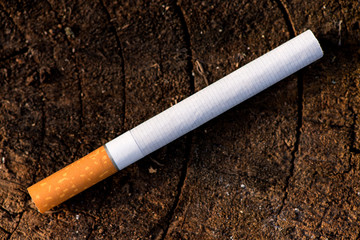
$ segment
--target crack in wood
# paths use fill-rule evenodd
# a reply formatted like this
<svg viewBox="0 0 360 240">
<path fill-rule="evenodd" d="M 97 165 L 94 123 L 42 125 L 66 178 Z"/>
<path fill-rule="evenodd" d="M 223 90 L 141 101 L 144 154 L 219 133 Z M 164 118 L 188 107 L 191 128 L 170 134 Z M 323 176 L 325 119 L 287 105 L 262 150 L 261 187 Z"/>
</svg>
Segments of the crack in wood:
<svg viewBox="0 0 360 240">
<path fill-rule="evenodd" d="M 121 80 L 122 88 L 123 102 L 122 111 L 124 115 L 124 117 L 122 121 L 122 129 L 124 132 L 126 120 L 126 83 L 125 64 L 124 51 L 122 43 L 118 35 L 116 28 L 111 20 L 111 16 L 103 0 L 99 0 L 99 2 L 105 13 L 109 24 L 111 26 L 110 30 L 111 30 L 115 38 L 119 56 L 121 60 L 122 82 Z"/>
<path fill-rule="evenodd" d="M 295 37 L 298 33 L 297 32 L 294 24 L 290 13 L 288 9 L 286 4 L 285 4 L 283 0 L 275 0 L 275 1 L 278 5 L 279 8 L 283 15 L 283 17 L 288 28 L 289 33 L 291 38 Z"/>
<path fill-rule="evenodd" d="M 186 144 L 186 159 L 181 170 L 180 178 L 177 189 L 177 194 L 174 201 L 173 205 L 165 217 L 161 225 L 163 225 L 163 233 L 161 237 L 162 240 L 166 238 L 171 224 L 175 214 L 175 212 L 178 207 L 180 200 L 181 199 L 188 175 L 188 169 L 190 161 L 193 138 L 193 134 L 192 132 L 187 135 Z M 190 79 L 190 89 L 191 93 L 195 93 L 195 82 L 193 74 L 192 52 L 191 41 L 189 30 L 189 28 L 186 22 L 184 14 L 182 9 L 176 1 L 173 5 L 174 12 L 178 17 L 180 21 L 181 26 L 183 30 L 184 38 L 187 50 L 187 64 L 186 68 L 188 75 Z"/>
<path fill-rule="evenodd" d="M 26 211 L 24 211 L 20 213 L 21 215 L 17 224 L 13 232 L 9 233 L 11 234 L 7 236 L 9 237 L 5 238 L 8 240 L 11 239 L 12 235 L 16 232 L 19 226 L 23 216 L 25 212 Z"/>
<path fill-rule="evenodd" d="M 304 99 L 303 92 L 303 74 L 301 70 L 297 75 L 297 88 L 298 92 L 297 101 L 297 123 L 296 128 L 294 148 L 291 152 L 291 157 L 289 173 L 285 180 L 285 184 L 282 190 L 284 195 L 281 201 L 281 206 L 280 206 L 276 216 L 278 217 L 282 212 L 288 198 L 288 193 L 290 185 L 291 178 L 293 177 L 295 168 L 295 164 L 296 154 L 298 153 L 299 149 L 301 133 L 301 129 L 303 124 L 303 97 Z M 287 7 L 283 0 L 275 0 L 279 8 L 282 13 L 289 32 L 291 39 L 297 35 L 297 32 L 291 16 Z"/>
<path fill-rule="evenodd" d="M 2 206 L 0 206 L 0 210 L 4 211 L 6 213 L 12 217 L 14 218 L 18 213 L 13 213 L 9 211 Z"/>
<path fill-rule="evenodd" d="M 194 67 L 192 61 L 193 57 L 192 54 L 192 50 L 190 34 L 188 25 L 185 19 L 185 16 L 182 9 L 178 4 L 179 3 L 175 3 L 173 7 L 174 7 L 174 11 L 176 15 L 177 14 L 180 21 L 181 26 L 183 30 L 184 37 L 184 41 L 186 46 L 187 52 L 186 51 L 187 60 L 187 64 L 186 69 L 189 76 L 190 82 L 189 81 L 190 87 L 191 94 L 195 92 L 195 82 L 193 74 L 193 71 Z"/>
<path fill-rule="evenodd" d="M 79 105 L 80 105 L 79 110 L 79 132 L 83 127 L 84 118 L 83 113 L 83 91 L 81 78 L 78 78 L 78 87 L 79 95 L 78 93 Z M 51 11 L 53 12 L 56 20 L 59 24 L 62 24 L 63 22 L 59 16 L 58 12 L 54 9 L 51 3 L 47 0 L 45 0 L 46 4 L 49 6 L 50 10 Z M 72 43 L 69 40 L 67 36 L 65 36 L 64 39 L 65 43 L 66 41 L 71 47 Z M 57 60 L 53 58 L 55 63 L 57 63 Z M 63 34 L 65 34 L 66 35 L 64 31 Z"/>
<path fill-rule="evenodd" d="M 2 227 L 0 225 L 0 230 L 4 232 L 4 233 L 8 235 L 11 234 L 11 233 L 6 230 Z"/>
<path fill-rule="evenodd" d="M 282 192 L 283 190 L 284 195 L 281 201 L 282 203 L 278 211 L 277 216 L 281 213 L 288 199 L 288 193 L 290 185 L 291 178 L 293 177 L 295 168 L 295 164 L 296 154 L 298 153 L 299 149 L 301 133 L 301 129 L 303 124 L 303 75 L 301 70 L 297 75 L 297 80 L 298 96 L 297 105 L 298 109 L 297 116 L 297 122 L 294 147 L 292 151 L 291 152 L 291 157 L 289 173 L 285 180 L 285 187 L 284 185 Z"/>
</svg>

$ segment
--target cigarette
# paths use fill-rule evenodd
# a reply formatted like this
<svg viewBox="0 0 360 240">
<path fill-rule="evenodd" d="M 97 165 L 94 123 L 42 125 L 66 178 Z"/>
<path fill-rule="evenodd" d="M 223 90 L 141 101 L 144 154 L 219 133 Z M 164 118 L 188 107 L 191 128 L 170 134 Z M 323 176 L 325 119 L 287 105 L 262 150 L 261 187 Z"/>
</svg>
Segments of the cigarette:
<svg viewBox="0 0 360 240">
<path fill-rule="evenodd" d="M 242 102 L 315 61 L 323 56 L 323 52 L 319 43 L 311 31 L 308 30 L 226 76 L 164 111 L 114 139 L 82 158 L 28 188 L 29 193 L 38 210 L 42 213 L 58 205 L 102 180 L 187 133 Z"/>
</svg>

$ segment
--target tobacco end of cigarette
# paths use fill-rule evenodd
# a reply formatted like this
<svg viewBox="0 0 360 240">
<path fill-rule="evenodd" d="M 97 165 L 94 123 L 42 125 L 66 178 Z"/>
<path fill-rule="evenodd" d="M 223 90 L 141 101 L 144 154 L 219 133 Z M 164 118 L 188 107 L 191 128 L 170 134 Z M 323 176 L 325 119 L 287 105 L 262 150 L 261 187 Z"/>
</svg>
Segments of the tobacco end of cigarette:
<svg viewBox="0 0 360 240">
<path fill-rule="evenodd" d="M 67 200 L 104 179 L 117 172 L 117 169 L 107 154 L 104 145 L 84 157 L 78 160 L 55 173 L 28 188 L 28 191 L 39 212 L 43 213 L 52 208 Z"/>
</svg>

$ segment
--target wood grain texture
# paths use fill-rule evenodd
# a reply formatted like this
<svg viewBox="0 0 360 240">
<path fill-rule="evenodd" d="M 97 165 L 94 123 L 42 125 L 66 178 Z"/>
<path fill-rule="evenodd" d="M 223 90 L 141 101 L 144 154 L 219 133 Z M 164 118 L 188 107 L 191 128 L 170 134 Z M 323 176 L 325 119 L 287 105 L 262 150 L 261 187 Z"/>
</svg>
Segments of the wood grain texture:
<svg viewBox="0 0 360 240">
<path fill-rule="evenodd" d="M 0 239 L 25 239 L 30 236 L 37 239 L 247 239 L 355 239 L 360 237 L 360 218 L 358 212 L 360 205 L 359 71 L 360 66 L 359 37 L 360 13 L 358 1 L 187 1 L 80 1 L 0 1 L 0 96 Z M 78 159 L 117 136 L 291 38 L 310 28 L 320 41 L 325 54 L 322 60 L 229 111 L 198 129 L 67 201 L 47 214 L 40 214 L 32 203 L 26 188 Z"/>
</svg>

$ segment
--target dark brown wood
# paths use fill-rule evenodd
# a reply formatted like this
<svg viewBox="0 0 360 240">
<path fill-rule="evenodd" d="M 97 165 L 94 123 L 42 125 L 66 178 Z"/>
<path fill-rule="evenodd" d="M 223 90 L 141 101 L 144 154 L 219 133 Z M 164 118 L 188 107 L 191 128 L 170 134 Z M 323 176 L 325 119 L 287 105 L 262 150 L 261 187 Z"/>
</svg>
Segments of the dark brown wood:
<svg viewBox="0 0 360 240">
<path fill-rule="evenodd" d="M 0 0 L 0 238 L 9 239 L 114 239 L 310 239 L 359 238 L 360 176 L 359 109 L 360 65 L 360 6 L 358 1 L 198 1 L 39 1 L 17 2 Z M 319 39 L 325 53 L 322 59 L 226 113 L 68 201 L 46 214 L 39 214 L 26 191 L 27 187 L 83 156 L 115 137 L 277 46 L 307 29 L 311 29 Z"/>
</svg>

